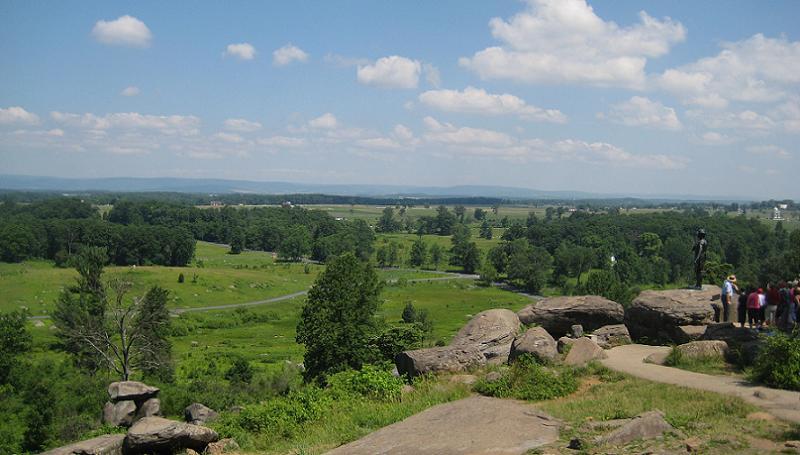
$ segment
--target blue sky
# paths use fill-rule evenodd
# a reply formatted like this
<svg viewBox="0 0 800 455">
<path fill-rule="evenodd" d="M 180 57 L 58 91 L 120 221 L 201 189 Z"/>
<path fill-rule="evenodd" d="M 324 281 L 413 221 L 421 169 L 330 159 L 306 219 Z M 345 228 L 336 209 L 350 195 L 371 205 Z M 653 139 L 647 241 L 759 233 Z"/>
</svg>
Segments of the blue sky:
<svg viewBox="0 0 800 455">
<path fill-rule="evenodd" d="M 521 1 L 124 2 L 0 1 L 0 173 L 78 177 L 127 176 L 204 177 L 305 182 L 443 185 L 479 184 L 596 192 L 800 198 L 797 139 L 800 132 L 800 2 L 710 1 L 705 2 L 533 0 Z"/>
</svg>

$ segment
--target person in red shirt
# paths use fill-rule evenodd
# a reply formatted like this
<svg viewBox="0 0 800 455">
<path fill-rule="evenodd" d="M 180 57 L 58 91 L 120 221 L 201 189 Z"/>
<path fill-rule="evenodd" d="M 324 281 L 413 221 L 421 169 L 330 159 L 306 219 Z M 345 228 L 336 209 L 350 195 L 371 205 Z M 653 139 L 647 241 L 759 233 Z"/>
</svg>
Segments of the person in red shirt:
<svg viewBox="0 0 800 455">
<path fill-rule="evenodd" d="M 763 289 L 759 288 L 758 290 L 750 293 L 748 297 L 747 304 L 748 319 L 749 327 L 753 329 L 754 322 L 758 323 L 759 319 L 760 307 L 760 295 L 763 294 Z"/>
</svg>

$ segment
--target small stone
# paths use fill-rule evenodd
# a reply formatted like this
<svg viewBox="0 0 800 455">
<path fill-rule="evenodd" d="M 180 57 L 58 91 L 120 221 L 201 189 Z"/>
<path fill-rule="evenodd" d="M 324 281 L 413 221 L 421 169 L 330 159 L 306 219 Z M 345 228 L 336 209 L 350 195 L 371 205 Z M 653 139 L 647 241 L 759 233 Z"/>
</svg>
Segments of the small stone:
<svg viewBox="0 0 800 455">
<path fill-rule="evenodd" d="M 699 438 L 694 437 L 684 440 L 684 442 L 687 452 L 694 453 L 699 452 L 700 448 L 703 443 Z"/>
<path fill-rule="evenodd" d="M 756 390 L 753 394 L 755 397 L 766 400 L 770 400 L 775 398 L 775 394 L 764 390 Z"/>
<path fill-rule="evenodd" d="M 491 383 L 491 382 L 495 382 L 501 379 L 502 379 L 503 375 L 499 372 L 495 371 L 488 373 L 484 378 L 485 381 Z"/>
<path fill-rule="evenodd" d="M 585 444 L 583 440 L 579 438 L 574 438 L 570 440 L 568 447 L 570 449 L 577 450 L 581 450 L 584 448 Z"/>
<path fill-rule="evenodd" d="M 561 354 L 565 354 L 576 340 L 565 336 L 558 339 L 557 344 L 557 351 Z"/>
<path fill-rule="evenodd" d="M 664 365 L 669 354 L 668 352 L 656 352 L 649 355 L 644 359 L 644 363 L 649 363 L 657 365 Z"/>
<path fill-rule="evenodd" d="M 200 454 L 196 451 L 190 448 L 186 448 L 188 449 L 185 449 L 185 455 L 198 455 Z"/>
<path fill-rule="evenodd" d="M 193 403 L 184 409 L 184 417 L 186 422 L 197 425 L 201 425 L 214 420 L 218 417 L 218 413 L 212 409 L 200 403 Z"/>
<path fill-rule="evenodd" d="M 225 438 L 217 442 L 213 442 L 208 445 L 204 453 L 206 455 L 219 455 L 225 452 L 232 452 L 237 451 L 241 448 L 234 439 L 230 438 Z"/>
<path fill-rule="evenodd" d="M 585 337 L 583 337 L 576 340 L 572 346 L 564 361 L 568 365 L 581 366 L 590 362 L 590 361 L 602 359 L 607 357 L 607 355 L 603 349 L 598 346 L 595 342 Z"/>
<path fill-rule="evenodd" d="M 571 326 L 571 328 L 570 333 L 572 338 L 578 338 L 582 337 L 584 333 L 583 326 L 579 324 L 576 324 Z"/>
</svg>

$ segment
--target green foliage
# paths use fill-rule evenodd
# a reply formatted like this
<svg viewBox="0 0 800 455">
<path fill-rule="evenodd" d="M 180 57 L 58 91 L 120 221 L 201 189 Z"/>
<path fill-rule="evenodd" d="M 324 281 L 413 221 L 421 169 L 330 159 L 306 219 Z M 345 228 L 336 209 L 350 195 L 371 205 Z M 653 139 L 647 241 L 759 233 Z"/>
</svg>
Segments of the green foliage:
<svg viewBox="0 0 800 455">
<path fill-rule="evenodd" d="M 239 435 L 241 430 L 254 433 L 268 433 L 285 437 L 291 437 L 300 429 L 303 424 L 319 419 L 330 405 L 332 400 L 330 394 L 319 388 L 312 386 L 308 386 L 296 391 L 290 392 L 286 397 L 276 397 L 258 404 L 247 405 L 237 414 L 225 414 L 214 427 L 223 435 Z"/>
<path fill-rule="evenodd" d="M 574 371 L 566 369 L 557 370 L 540 365 L 533 356 L 523 355 L 517 359 L 511 367 L 498 379 L 494 381 L 489 381 L 482 379 L 475 384 L 474 388 L 479 393 L 500 398 L 514 398 L 535 401 L 550 399 L 567 395 L 577 390 L 578 381 Z"/>
<path fill-rule="evenodd" d="M 407 301 L 402 313 L 401 317 L 403 322 L 408 323 L 412 323 L 416 321 L 416 311 L 411 301 Z"/>
<path fill-rule="evenodd" d="M 307 228 L 301 225 L 297 225 L 290 228 L 284 237 L 278 249 L 278 257 L 283 260 L 296 262 L 301 260 L 304 255 L 310 253 L 311 249 L 311 236 Z"/>
<path fill-rule="evenodd" d="M 428 255 L 428 248 L 426 243 L 420 235 L 413 243 L 411 248 L 409 262 L 411 266 L 416 267 L 422 267 L 426 263 Z"/>
<path fill-rule="evenodd" d="M 766 337 L 753 366 L 750 373 L 751 379 L 769 386 L 792 390 L 800 390 L 800 336 L 796 332 L 790 335 L 779 333 Z"/>
<path fill-rule="evenodd" d="M 638 293 L 620 281 L 619 278 L 614 270 L 597 270 L 590 273 L 586 283 L 583 284 L 581 292 L 590 295 L 598 295 L 621 304 L 624 306 L 628 306 Z"/>
<path fill-rule="evenodd" d="M 394 209 L 395 208 L 391 207 L 384 208 L 381 216 L 376 225 L 376 232 L 390 233 L 399 231 L 401 226 L 399 221 L 395 220 L 394 215 Z"/>
<path fill-rule="evenodd" d="M 514 284 L 521 287 L 530 292 L 538 292 L 544 287 L 548 280 L 551 272 L 552 262 L 552 258 L 546 250 L 540 247 L 531 246 L 525 239 L 519 239 L 512 242 L 508 242 L 504 245 L 512 252 L 508 257 L 508 264 L 506 267 L 508 279 Z"/>
<path fill-rule="evenodd" d="M 484 220 L 482 223 L 480 230 L 480 237 L 488 240 L 492 240 L 493 234 L 491 226 L 488 221 L 489 220 Z"/>
<path fill-rule="evenodd" d="M 182 284 L 183 283 L 185 282 L 185 277 L 183 273 L 179 273 L 178 279 L 178 283 Z"/>
<path fill-rule="evenodd" d="M 440 266 L 444 259 L 444 252 L 442 247 L 439 244 L 435 243 L 431 246 L 430 251 L 430 256 L 432 264 L 433 264 L 435 269 L 439 269 Z"/>
<path fill-rule="evenodd" d="M 673 348 L 669 353 L 665 360 L 664 365 L 700 373 L 716 375 L 725 374 L 731 371 L 730 366 L 726 363 L 724 359 L 719 356 L 714 355 L 701 357 L 685 357 L 679 349 Z"/>
<path fill-rule="evenodd" d="M 381 360 L 393 361 L 394 357 L 401 352 L 420 348 L 426 334 L 420 324 L 413 324 L 397 327 L 390 327 L 384 331 L 373 340 L 371 344 L 375 346 L 377 350 L 380 354 Z"/>
<path fill-rule="evenodd" d="M 306 368 L 305 375 L 307 380 L 316 379 L 324 381 L 326 375 L 344 370 L 348 367 L 358 369 L 370 359 L 370 351 L 368 341 L 376 331 L 374 316 L 379 304 L 378 297 L 381 290 L 381 284 L 376 273 L 370 264 L 361 262 L 354 255 L 347 253 L 331 261 L 310 290 L 297 327 L 296 341 L 305 345 L 304 364 Z"/>
<path fill-rule="evenodd" d="M 349 370 L 332 375 L 329 379 L 329 386 L 334 393 L 355 395 L 378 401 L 399 401 L 402 387 L 404 383 L 402 379 L 394 376 L 390 370 L 370 365 L 364 365 L 362 369 L 358 371 L 354 370 Z"/>
<path fill-rule="evenodd" d="M 17 365 L 19 357 L 27 352 L 31 349 L 32 341 L 32 336 L 28 331 L 26 325 L 29 313 L 25 310 L 18 310 L 12 312 L 0 313 L 0 386 L 7 383 L 13 368 Z"/>
<path fill-rule="evenodd" d="M 490 286 L 498 279 L 498 275 L 497 271 L 492 263 L 489 260 L 485 261 L 480 270 L 480 276 L 478 281 L 479 285 L 484 286 Z"/>
<path fill-rule="evenodd" d="M 252 381 L 254 373 L 253 369 L 248 361 L 245 358 L 239 357 L 234 360 L 233 365 L 227 370 L 224 378 L 231 382 L 248 384 Z"/>
</svg>

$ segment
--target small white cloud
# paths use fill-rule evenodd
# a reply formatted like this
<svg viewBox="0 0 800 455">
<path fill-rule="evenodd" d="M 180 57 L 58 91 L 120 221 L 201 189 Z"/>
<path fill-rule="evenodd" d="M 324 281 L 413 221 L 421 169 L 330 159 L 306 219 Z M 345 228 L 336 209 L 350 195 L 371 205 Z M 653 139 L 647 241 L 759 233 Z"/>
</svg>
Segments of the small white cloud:
<svg viewBox="0 0 800 455">
<path fill-rule="evenodd" d="M 34 125 L 39 123 L 39 118 L 37 115 L 27 111 L 23 108 L 18 106 L 13 106 L 6 108 L 0 108 L 0 124 L 11 125 L 11 124 Z"/>
<path fill-rule="evenodd" d="M 738 141 L 738 139 L 733 137 L 728 136 L 714 131 L 710 131 L 703 134 L 699 137 L 699 142 L 704 145 L 717 146 L 729 145 Z"/>
<path fill-rule="evenodd" d="M 235 144 L 242 143 L 244 140 L 240 135 L 231 133 L 219 132 L 214 135 L 213 137 L 222 141 Z"/>
<path fill-rule="evenodd" d="M 152 39 L 152 35 L 148 27 L 140 19 L 127 15 L 112 21 L 99 20 L 93 27 L 92 34 L 96 40 L 104 44 L 144 48 L 149 46 Z"/>
<path fill-rule="evenodd" d="M 240 119 L 232 118 L 224 121 L 224 125 L 227 130 L 241 132 L 253 132 L 258 130 L 262 128 L 262 125 L 258 122 L 249 121 L 245 119 Z"/>
<path fill-rule="evenodd" d="M 510 146 L 514 141 L 510 136 L 504 133 L 492 130 L 468 127 L 457 127 L 448 123 L 442 123 L 431 117 L 426 117 L 422 120 L 430 131 L 426 135 L 427 140 L 443 144 L 456 145 L 497 146 Z"/>
<path fill-rule="evenodd" d="M 613 122 L 629 126 L 640 126 L 671 130 L 678 130 L 683 127 L 674 109 L 663 105 L 659 102 L 651 100 L 645 97 L 635 96 L 626 101 L 613 105 L 607 115 L 603 115 L 602 118 L 606 118 Z"/>
<path fill-rule="evenodd" d="M 131 97 L 139 95 L 140 91 L 139 87 L 134 86 L 130 86 L 123 89 L 120 93 L 120 95 L 128 97 Z"/>
<path fill-rule="evenodd" d="M 307 144 L 306 139 L 302 138 L 295 137 L 281 136 L 273 136 L 268 138 L 259 138 L 256 142 L 261 145 L 275 147 L 283 147 L 292 148 L 301 147 Z"/>
<path fill-rule="evenodd" d="M 308 54 L 298 47 L 291 44 L 287 44 L 273 52 L 273 64 L 276 66 L 285 66 L 290 64 L 293 62 L 308 62 Z"/>
<path fill-rule="evenodd" d="M 64 135 L 64 131 L 61 129 L 55 128 L 57 129 L 52 129 L 48 131 L 47 130 L 47 135 L 55 137 L 63 137 Z"/>
<path fill-rule="evenodd" d="M 515 115 L 525 120 L 542 121 L 557 123 L 563 123 L 567 120 L 565 115 L 557 109 L 543 109 L 528 104 L 520 98 L 509 94 L 491 94 L 482 89 L 468 87 L 462 91 L 452 90 L 434 90 L 425 92 L 419 95 L 419 101 L 426 105 L 442 111 L 488 115 Z"/>
<path fill-rule="evenodd" d="M 338 127 L 338 120 L 332 113 L 326 113 L 316 118 L 309 121 L 309 127 L 317 129 L 332 129 Z"/>
<path fill-rule="evenodd" d="M 358 67 L 357 72 L 357 79 L 360 83 L 385 88 L 391 88 L 412 89 L 417 87 L 422 66 L 419 61 L 406 58 L 395 55 L 378 59 L 375 63 Z"/>
<path fill-rule="evenodd" d="M 774 145 L 760 145 L 756 146 L 749 146 L 745 148 L 750 153 L 759 155 L 774 156 L 774 157 L 786 159 L 791 157 L 791 154 L 787 152 L 784 148 Z"/>
<path fill-rule="evenodd" d="M 251 44 L 247 43 L 237 43 L 235 44 L 230 44 L 227 46 L 223 56 L 230 56 L 236 58 L 240 60 L 253 60 L 256 54 L 256 49 Z"/>
</svg>

